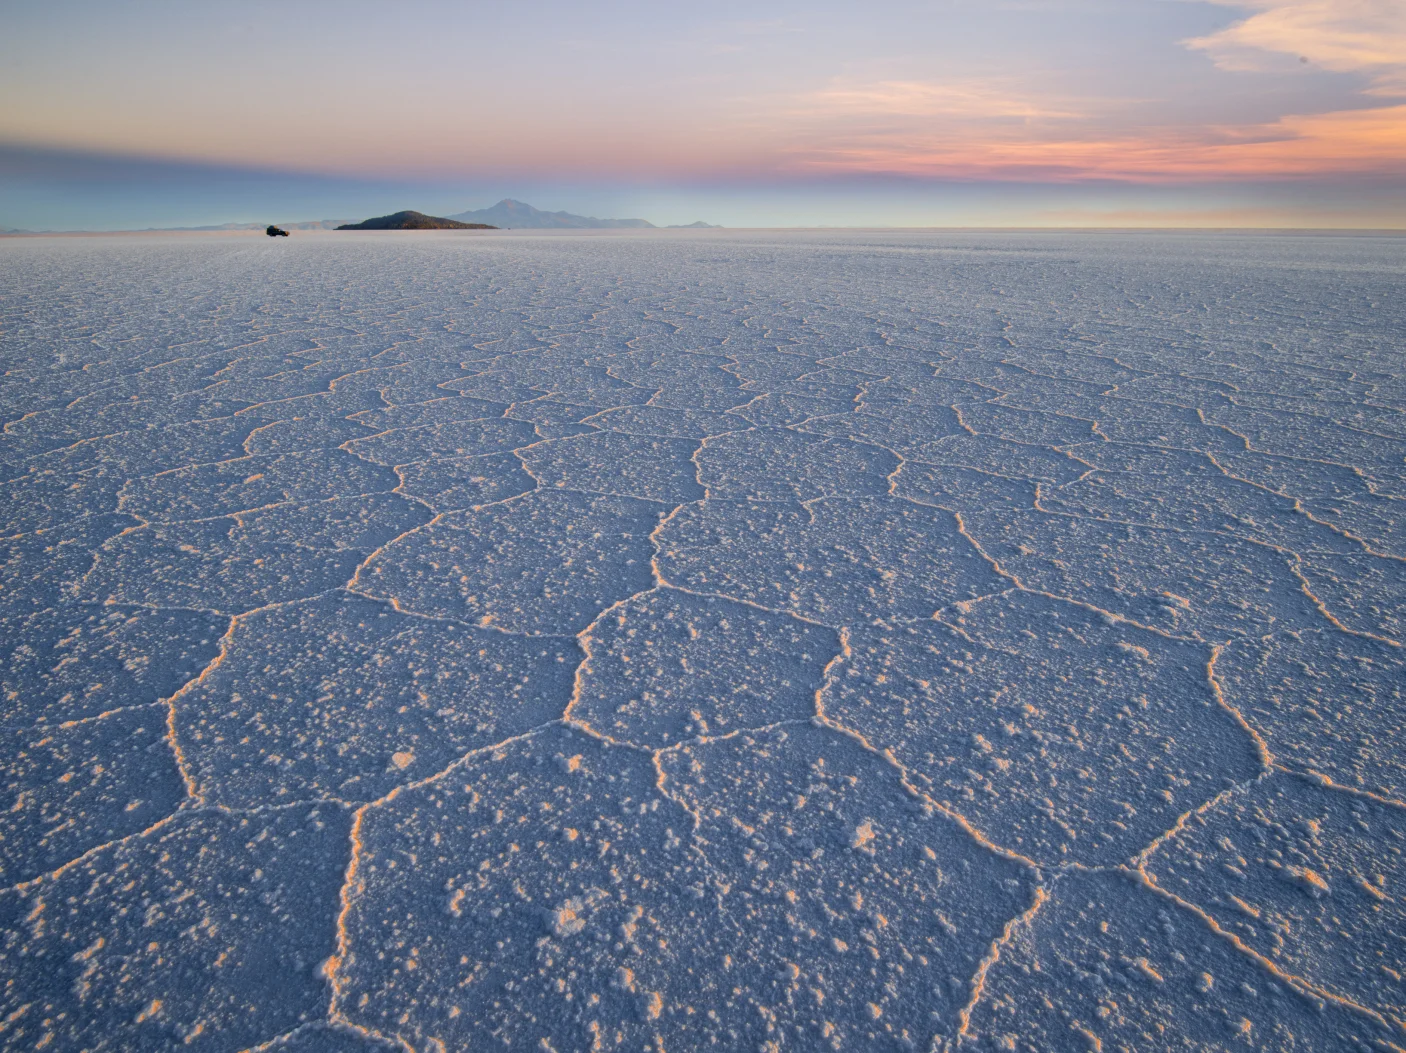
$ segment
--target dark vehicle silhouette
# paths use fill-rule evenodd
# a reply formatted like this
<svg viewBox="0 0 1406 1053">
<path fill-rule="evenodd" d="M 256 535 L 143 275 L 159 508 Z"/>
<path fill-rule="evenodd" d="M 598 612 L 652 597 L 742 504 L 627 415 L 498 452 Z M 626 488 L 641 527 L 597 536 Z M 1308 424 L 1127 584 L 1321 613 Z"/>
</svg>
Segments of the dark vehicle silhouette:
<svg viewBox="0 0 1406 1053">
<path fill-rule="evenodd" d="M 289 236 L 289 232 L 274 225 L 269 225 L 265 232 L 268 237 L 285 237 Z"/>
</svg>

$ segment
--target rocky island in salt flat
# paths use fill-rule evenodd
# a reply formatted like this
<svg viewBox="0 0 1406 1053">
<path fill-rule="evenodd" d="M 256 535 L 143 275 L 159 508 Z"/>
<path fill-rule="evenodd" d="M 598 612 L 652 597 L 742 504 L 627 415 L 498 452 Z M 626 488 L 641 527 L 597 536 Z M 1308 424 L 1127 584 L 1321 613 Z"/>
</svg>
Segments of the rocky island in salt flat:
<svg viewBox="0 0 1406 1053">
<path fill-rule="evenodd" d="M 0 245 L 4 508 L 0 635 L 6 797 L 0 810 L 0 1049 L 141 1051 L 778 1050 L 1391 1050 L 1406 1044 L 1406 624 L 1406 323 L 1400 238 L 1176 235 L 741 233 L 719 233 L 604 237 L 15 239 Z"/>
<path fill-rule="evenodd" d="M 481 223 L 464 222 L 452 219 L 430 216 L 411 210 L 405 210 L 384 216 L 376 217 L 359 222 L 339 225 L 334 229 L 341 230 L 421 230 L 444 229 L 498 229 L 490 225 Z"/>
</svg>

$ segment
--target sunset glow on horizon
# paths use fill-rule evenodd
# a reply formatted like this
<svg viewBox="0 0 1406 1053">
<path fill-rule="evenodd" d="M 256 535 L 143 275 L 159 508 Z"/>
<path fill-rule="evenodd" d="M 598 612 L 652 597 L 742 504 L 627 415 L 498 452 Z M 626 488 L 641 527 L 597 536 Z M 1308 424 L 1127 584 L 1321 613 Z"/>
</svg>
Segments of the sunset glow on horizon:
<svg viewBox="0 0 1406 1053">
<path fill-rule="evenodd" d="M 572 201 L 672 199 L 708 206 L 710 189 L 736 197 L 746 185 L 820 188 L 838 179 L 894 178 L 937 188 L 953 182 L 1043 186 L 1098 184 L 1191 190 L 1198 198 L 1190 212 L 1234 214 L 1239 206 L 1216 187 L 1266 182 L 1283 223 L 1305 222 L 1338 185 L 1357 211 L 1344 225 L 1402 226 L 1406 216 L 1399 185 L 1406 173 L 1406 6 L 1392 0 L 1042 0 L 888 3 L 860 14 L 846 4 L 711 5 L 707 11 L 620 3 L 583 8 L 546 0 L 514 6 L 420 2 L 394 7 L 356 3 L 176 5 L 164 1 L 107 5 L 70 1 L 12 8 L 0 48 L 0 145 L 9 149 L 256 169 L 302 177 L 446 186 L 553 186 Z M 23 181 L 12 159 L 0 162 L 0 178 Z M 0 226 L 27 218 L 4 213 Z"/>
</svg>

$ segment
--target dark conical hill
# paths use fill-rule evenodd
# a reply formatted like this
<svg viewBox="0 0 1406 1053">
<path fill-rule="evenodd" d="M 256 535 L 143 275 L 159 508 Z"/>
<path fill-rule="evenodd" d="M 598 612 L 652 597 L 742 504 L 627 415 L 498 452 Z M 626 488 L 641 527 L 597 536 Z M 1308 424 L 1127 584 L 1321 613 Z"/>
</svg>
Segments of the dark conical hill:
<svg viewBox="0 0 1406 1053">
<path fill-rule="evenodd" d="M 442 229 L 499 229 L 487 224 L 462 222 L 445 218 L 429 216 L 414 210 L 405 210 L 386 216 L 370 218 L 359 223 L 341 225 L 335 229 L 342 230 L 419 230 Z"/>
</svg>

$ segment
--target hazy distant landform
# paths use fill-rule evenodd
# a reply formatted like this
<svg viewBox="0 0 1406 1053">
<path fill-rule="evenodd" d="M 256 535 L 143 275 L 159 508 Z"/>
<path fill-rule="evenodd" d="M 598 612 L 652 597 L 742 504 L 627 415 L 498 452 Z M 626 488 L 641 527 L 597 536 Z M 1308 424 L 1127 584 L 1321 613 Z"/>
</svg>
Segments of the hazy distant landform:
<svg viewBox="0 0 1406 1053">
<path fill-rule="evenodd" d="M 465 222 L 488 223 L 500 228 L 533 229 L 655 229 L 655 224 L 643 219 L 604 219 L 577 215 L 563 211 L 551 212 L 540 210 L 528 204 L 511 199 L 505 199 L 488 208 L 455 214 L 449 218 Z M 668 229 L 719 229 L 714 225 L 700 220 L 686 225 L 673 225 Z"/>
<path fill-rule="evenodd" d="M 13 1050 L 876 1050 L 1391 1050 L 1406 1044 L 1406 667 L 1406 375 L 1401 242 L 1391 238 L 897 234 L 385 239 L 348 233 L 335 239 L 21 239 L 0 247 L 5 552 L 1 582 L 6 798 L 0 811 L 0 1045 Z"/>
<path fill-rule="evenodd" d="M 383 216 L 375 217 L 356 223 L 349 223 L 338 226 L 336 230 L 423 230 L 446 229 L 498 229 L 487 224 L 464 222 L 446 218 L 430 216 L 410 209 Z"/>
<path fill-rule="evenodd" d="M 491 207 L 454 214 L 450 218 L 464 222 L 486 223 L 501 228 L 581 229 L 636 228 L 653 228 L 654 224 L 642 219 L 603 219 L 575 215 L 564 211 L 552 212 L 540 210 L 528 204 L 510 199 L 504 199 Z"/>
</svg>

